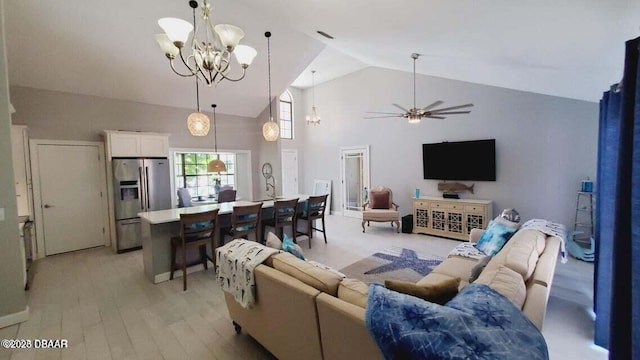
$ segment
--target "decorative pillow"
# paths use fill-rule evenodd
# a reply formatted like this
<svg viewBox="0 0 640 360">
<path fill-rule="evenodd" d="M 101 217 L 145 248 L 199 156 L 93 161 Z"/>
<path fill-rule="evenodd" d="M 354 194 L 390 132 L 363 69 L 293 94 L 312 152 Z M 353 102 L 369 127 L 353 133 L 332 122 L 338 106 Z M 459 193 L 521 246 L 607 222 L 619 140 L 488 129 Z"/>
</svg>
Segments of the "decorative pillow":
<svg viewBox="0 0 640 360">
<path fill-rule="evenodd" d="M 300 246 L 294 243 L 292 239 L 286 234 L 284 234 L 284 238 L 282 244 L 282 250 L 283 250 L 292 254 L 302 260 L 306 260 L 305 259 L 304 255 Z"/>
<path fill-rule="evenodd" d="M 409 282 L 394 280 L 385 280 L 385 287 L 391 290 L 420 298 L 424 300 L 442 305 L 446 303 L 456 296 L 460 282 L 460 278 L 454 278 L 452 279 L 447 279 L 435 284 L 423 285 L 418 285 Z"/>
<path fill-rule="evenodd" d="M 283 245 L 282 241 L 272 232 L 269 232 L 267 236 L 266 242 L 266 246 L 272 248 L 278 249 L 282 249 Z"/>
<path fill-rule="evenodd" d="M 510 237 L 514 234 L 517 229 L 505 226 L 506 225 L 493 221 L 491 221 L 479 240 L 476 245 L 476 248 L 489 256 L 494 256 L 499 252 Z"/>
<path fill-rule="evenodd" d="M 480 260 L 472 269 L 471 271 L 471 275 L 469 279 L 469 283 L 471 283 L 475 281 L 482 272 L 488 263 L 492 258 L 491 256 L 486 256 Z"/>
<path fill-rule="evenodd" d="M 389 209 L 389 202 L 390 198 L 389 196 L 389 192 L 385 191 L 371 191 L 370 194 L 370 205 L 371 209 Z"/>
</svg>

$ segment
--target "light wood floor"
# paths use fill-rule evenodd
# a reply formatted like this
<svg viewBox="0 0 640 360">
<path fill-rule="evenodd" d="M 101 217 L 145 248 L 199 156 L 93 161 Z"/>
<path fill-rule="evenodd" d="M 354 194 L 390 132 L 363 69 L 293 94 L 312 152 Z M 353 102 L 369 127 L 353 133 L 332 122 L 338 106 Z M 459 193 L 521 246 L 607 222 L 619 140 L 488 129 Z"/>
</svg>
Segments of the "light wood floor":
<svg viewBox="0 0 640 360">
<path fill-rule="evenodd" d="M 28 293 L 30 320 L 22 324 L 0 329 L 0 339 L 67 339 L 70 345 L 65 350 L 8 350 L 0 348 L 0 359 L 271 359 L 272 355 L 246 334 L 236 335 L 228 315 L 221 290 L 215 282 L 212 269 L 192 274 L 188 278 L 188 291 L 182 292 L 182 281 L 178 279 L 154 285 L 147 280 L 143 272 L 142 255 L 140 251 L 117 255 L 105 247 L 49 257 L 39 261 L 32 288 Z M 543 332 L 547 341 L 552 359 L 607 359 L 606 352 L 592 345 L 593 331 L 593 320 L 589 311 L 592 300 L 592 265 L 571 259 L 568 264 L 558 264 L 552 290 Z M 307 240 L 303 238 L 299 242 L 308 258 L 321 262 L 339 269 L 377 251 L 397 247 L 412 248 L 420 253 L 444 256 L 460 242 L 422 235 L 398 234 L 388 224 L 372 223 L 366 234 L 362 233 L 359 220 L 327 215 L 328 245 L 317 237 L 312 240 L 313 248 L 309 250 Z"/>
</svg>

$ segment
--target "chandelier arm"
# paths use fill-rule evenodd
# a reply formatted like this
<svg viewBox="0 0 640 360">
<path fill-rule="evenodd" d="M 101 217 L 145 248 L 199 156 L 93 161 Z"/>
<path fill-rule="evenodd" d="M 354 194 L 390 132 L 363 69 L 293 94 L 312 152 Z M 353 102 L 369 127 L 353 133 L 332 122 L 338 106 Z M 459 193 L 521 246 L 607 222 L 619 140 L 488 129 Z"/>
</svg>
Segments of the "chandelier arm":
<svg viewBox="0 0 640 360">
<path fill-rule="evenodd" d="M 171 68 L 175 74 L 176 74 L 182 77 L 190 77 L 196 75 L 196 74 L 192 72 L 189 74 L 183 74 L 177 71 L 176 67 L 175 69 L 174 61 L 170 59 L 170 64 Z M 190 67 L 189 69 L 191 70 Z M 184 60 L 183 61 L 184 63 Z"/>
<path fill-rule="evenodd" d="M 231 78 L 225 75 L 224 73 L 220 72 L 216 74 L 216 76 L 219 75 L 221 76 L 220 81 L 219 79 L 218 83 L 222 81 L 224 79 L 229 81 L 236 82 L 241 80 L 245 77 L 246 73 L 246 68 L 243 68 L 241 77 L 237 78 L 238 79 Z"/>
</svg>

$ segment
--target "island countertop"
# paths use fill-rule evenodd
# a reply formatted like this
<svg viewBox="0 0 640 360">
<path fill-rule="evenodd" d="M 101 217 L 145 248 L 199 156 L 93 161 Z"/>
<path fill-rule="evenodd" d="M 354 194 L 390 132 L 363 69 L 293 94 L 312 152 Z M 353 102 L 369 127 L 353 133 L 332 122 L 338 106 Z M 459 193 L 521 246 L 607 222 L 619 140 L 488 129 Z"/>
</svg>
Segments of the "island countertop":
<svg viewBox="0 0 640 360">
<path fill-rule="evenodd" d="M 170 209 L 138 213 L 138 216 L 143 220 L 151 224 L 160 224 L 179 221 L 180 219 L 180 214 L 186 214 L 204 212 L 219 209 L 219 215 L 227 214 L 231 214 L 234 206 L 243 206 L 255 204 L 257 202 L 241 201 L 235 201 L 219 204 L 213 204 L 203 205 L 181 208 L 174 208 Z M 309 195 L 299 194 L 294 196 L 279 197 L 278 200 L 284 200 L 288 199 L 299 198 L 299 202 L 306 201 Z M 273 207 L 274 201 L 272 200 L 261 201 L 263 202 L 263 208 Z"/>
</svg>

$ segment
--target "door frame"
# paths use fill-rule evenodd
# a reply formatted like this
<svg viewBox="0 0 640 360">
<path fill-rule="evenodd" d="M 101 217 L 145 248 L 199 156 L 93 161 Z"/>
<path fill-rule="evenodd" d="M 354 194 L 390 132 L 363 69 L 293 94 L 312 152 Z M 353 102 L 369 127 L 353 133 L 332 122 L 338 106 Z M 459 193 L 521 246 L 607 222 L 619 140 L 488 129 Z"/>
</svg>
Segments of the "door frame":
<svg viewBox="0 0 640 360">
<path fill-rule="evenodd" d="M 35 259 L 45 258 L 45 244 L 43 224 L 43 209 L 42 205 L 40 176 L 38 148 L 39 145 L 79 146 L 93 146 L 97 147 L 99 155 L 99 164 L 101 181 L 102 203 L 102 216 L 105 232 L 103 236 L 105 246 L 109 246 L 111 237 L 111 228 L 109 224 L 109 213 L 107 185 L 106 178 L 105 157 L 104 142 L 84 141 L 60 140 L 34 139 L 30 139 L 29 144 L 31 156 L 31 168 L 33 188 L 33 203 L 35 220 L 36 238 L 36 243 L 34 249 L 34 253 Z"/>
<path fill-rule="evenodd" d="M 283 156 L 282 156 L 284 152 L 296 154 L 295 155 L 295 161 L 296 175 L 295 173 L 296 179 L 297 189 L 296 194 L 300 194 L 300 189 L 299 180 L 300 178 L 299 173 L 300 175 L 299 166 L 299 157 L 298 149 L 281 149 L 280 159 L 281 163 L 281 174 L 282 192 L 284 195 L 284 166 L 282 166 L 283 162 L 282 160 Z"/>
<path fill-rule="evenodd" d="M 353 152 L 360 151 L 364 153 L 364 159 L 363 163 L 364 167 L 364 179 L 366 184 L 370 189 L 370 145 L 363 145 L 359 146 L 341 147 L 339 157 L 340 162 L 341 204 L 341 211 L 343 216 L 348 216 L 362 219 L 362 212 L 358 215 L 356 211 L 346 210 L 345 204 L 346 200 L 345 169 L 345 164 L 343 156 L 344 152 Z"/>
</svg>

